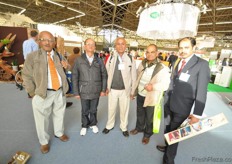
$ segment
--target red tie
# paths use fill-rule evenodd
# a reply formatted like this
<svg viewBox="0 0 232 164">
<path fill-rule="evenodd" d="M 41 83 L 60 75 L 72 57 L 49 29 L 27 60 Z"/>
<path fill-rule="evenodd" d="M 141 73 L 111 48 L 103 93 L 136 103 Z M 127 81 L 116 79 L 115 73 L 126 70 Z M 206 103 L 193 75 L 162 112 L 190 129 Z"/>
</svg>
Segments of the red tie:
<svg viewBox="0 0 232 164">
<path fill-rule="evenodd" d="M 183 69 L 186 63 L 186 61 L 184 60 L 182 60 L 182 64 L 180 69 L 179 69 L 178 74 L 178 76 Z"/>
<path fill-rule="evenodd" d="M 58 75 L 56 70 L 55 65 L 51 57 L 50 53 L 48 53 L 48 62 L 51 76 L 52 84 L 52 89 L 57 90 L 60 88 L 59 80 Z"/>
</svg>

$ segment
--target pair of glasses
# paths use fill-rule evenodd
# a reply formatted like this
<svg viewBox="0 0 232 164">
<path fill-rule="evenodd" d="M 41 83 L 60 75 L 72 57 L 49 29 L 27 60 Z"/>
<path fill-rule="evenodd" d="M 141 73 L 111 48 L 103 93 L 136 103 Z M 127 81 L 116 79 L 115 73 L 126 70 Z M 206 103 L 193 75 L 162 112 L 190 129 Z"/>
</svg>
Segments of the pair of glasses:
<svg viewBox="0 0 232 164">
<path fill-rule="evenodd" d="M 44 42 L 52 43 L 56 41 L 52 39 L 48 39 L 40 38 L 39 41 Z"/>
<path fill-rule="evenodd" d="M 146 54 L 155 54 L 156 52 L 157 51 L 153 51 L 149 52 L 147 50 Z"/>
<path fill-rule="evenodd" d="M 87 46 L 93 46 L 94 48 L 95 44 L 87 43 L 86 43 Z"/>
</svg>

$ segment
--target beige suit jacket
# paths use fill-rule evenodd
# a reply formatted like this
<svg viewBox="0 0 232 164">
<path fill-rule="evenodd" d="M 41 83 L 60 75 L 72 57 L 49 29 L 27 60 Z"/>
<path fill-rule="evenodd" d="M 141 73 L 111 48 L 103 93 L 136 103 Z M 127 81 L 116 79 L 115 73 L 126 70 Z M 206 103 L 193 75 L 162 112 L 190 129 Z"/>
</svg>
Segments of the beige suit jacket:
<svg viewBox="0 0 232 164">
<path fill-rule="evenodd" d="M 134 59 L 129 57 L 127 53 L 124 53 L 122 56 L 122 60 L 125 66 L 125 69 L 121 70 L 123 80 L 125 88 L 126 93 L 129 97 L 131 94 L 132 86 L 135 85 L 136 79 L 136 65 Z M 117 67 L 119 66 L 115 66 L 118 57 L 118 53 L 116 52 L 111 56 L 113 57 L 109 57 L 108 61 L 107 59 L 106 67 L 108 75 L 108 79 L 107 86 L 109 93 L 111 89 L 112 79 L 113 81 L 114 70 L 119 68 Z"/>
<path fill-rule="evenodd" d="M 170 81 L 170 77 L 169 68 L 163 64 L 162 63 L 163 68 L 157 73 L 153 76 L 149 82 L 150 83 L 153 85 L 153 90 L 149 92 L 147 92 L 144 103 L 143 107 L 151 106 L 155 106 L 158 102 L 159 104 L 159 98 L 163 92 L 164 91 L 165 91 L 168 89 Z M 135 86 L 132 90 L 133 95 L 137 95 L 138 93 L 138 85 L 139 87 L 140 80 L 144 72 L 144 67 L 141 62 L 138 68 L 137 73 L 138 75 Z"/>
</svg>

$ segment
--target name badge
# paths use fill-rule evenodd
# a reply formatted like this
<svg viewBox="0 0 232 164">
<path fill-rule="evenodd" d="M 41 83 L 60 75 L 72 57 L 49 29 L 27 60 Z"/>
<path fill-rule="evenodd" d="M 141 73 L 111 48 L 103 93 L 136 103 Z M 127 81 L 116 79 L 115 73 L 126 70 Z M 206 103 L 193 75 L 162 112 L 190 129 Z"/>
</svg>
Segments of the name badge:
<svg viewBox="0 0 232 164">
<path fill-rule="evenodd" d="M 120 63 L 119 65 L 118 63 L 118 70 L 124 70 L 125 68 L 125 64 L 124 63 Z"/>
<path fill-rule="evenodd" d="M 186 82 L 188 82 L 190 75 L 186 73 L 181 73 L 179 79 L 180 80 Z"/>
</svg>

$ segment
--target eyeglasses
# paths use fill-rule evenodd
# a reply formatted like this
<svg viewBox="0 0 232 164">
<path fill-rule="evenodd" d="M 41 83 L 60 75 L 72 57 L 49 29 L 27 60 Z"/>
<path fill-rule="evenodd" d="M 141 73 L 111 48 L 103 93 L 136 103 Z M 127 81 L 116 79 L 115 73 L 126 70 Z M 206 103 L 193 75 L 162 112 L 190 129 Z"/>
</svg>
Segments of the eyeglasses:
<svg viewBox="0 0 232 164">
<path fill-rule="evenodd" d="M 147 50 L 146 54 L 156 54 L 156 51 L 154 51 L 148 52 Z"/>
<path fill-rule="evenodd" d="M 40 38 L 39 41 L 44 42 L 52 43 L 56 41 L 53 39 L 48 39 Z"/>
<path fill-rule="evenodd" d="M 90 46 L 94 46 L 95 48 L 95 44 L 87 43 L 84 45 Z"/>
</svg>

